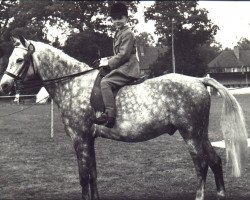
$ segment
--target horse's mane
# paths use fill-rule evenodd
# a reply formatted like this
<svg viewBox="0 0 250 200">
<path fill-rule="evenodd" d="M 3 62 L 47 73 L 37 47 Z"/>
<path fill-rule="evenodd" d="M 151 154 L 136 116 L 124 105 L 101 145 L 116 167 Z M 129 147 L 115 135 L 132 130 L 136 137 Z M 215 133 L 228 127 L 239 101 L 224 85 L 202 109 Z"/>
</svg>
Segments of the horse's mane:
<svg viewBox="0 0 250 200">
<path fill-rule="evenodd" d="M 44 43 L 39 41 L 31 41 L 31 43 L 35 45 L 36 50 L 34 51 L 45 52 L 49 50 L 54 53 L 54 55 L 50 55 L 52 58 L 52 56 L 56 56 L 56 57 L 64 62 L 68 65 L 74 67 L 72 66 L 77 66 L 83 68 L 88 68 L 89 66 L 85 63 L 81 62 L 78 60 L 65 53 L 64 51 L 53 46 L 49 44 Z"/>
</svg>

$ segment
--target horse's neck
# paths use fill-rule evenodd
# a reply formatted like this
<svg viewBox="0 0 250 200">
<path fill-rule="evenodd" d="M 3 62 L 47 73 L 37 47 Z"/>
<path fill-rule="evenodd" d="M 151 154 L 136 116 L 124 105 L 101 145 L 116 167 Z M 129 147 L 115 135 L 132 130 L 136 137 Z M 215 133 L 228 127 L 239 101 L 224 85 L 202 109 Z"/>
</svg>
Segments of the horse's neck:
<svg viewBox="0 0 250 200">
<path fill-rule="evenodd" d="M 37 42 L 35 48 L 35 54 L 34 54 L 38 72 L 43 80 L 53 79 L 54 78 L 58 78 L 76 73 L 85 71 L 91 69 L 88 65 L 82 63 L 71 57 L 67 55 L 61 51 L 51 46 L 41 43 Z M 63 98 L 60 98 L 64 95 L 62 91 L 67 91 L 67 88 L 74 88 L 74 92 L 78 90 L 85 93 L 85 98 L 89 98 L 97 72 L 91 72 L 85 75 L 82 75 L 80 79 L 78 78 L 73 79 L 66 82 L 59 82 L 56 87 L 49 87 L 51 86 L 46 87 L 50 94 L 53 99 L 54 97 L 56 101 L 57 99 L 59 105 Z"/>
<path fill-rule="evenodd" d="M 38 70 L 43 80 L 49 79 L 56 78 L 69 75 L 75 73 L 83 71 L 90 69 L 88 65 L 81 62 L 73 58 L 62 52 L 62 51 L 51 46 L 43 43 L 37 42 L 35 47 L 36 49 L 36 54 L 38 62 Z"/>
</svg>

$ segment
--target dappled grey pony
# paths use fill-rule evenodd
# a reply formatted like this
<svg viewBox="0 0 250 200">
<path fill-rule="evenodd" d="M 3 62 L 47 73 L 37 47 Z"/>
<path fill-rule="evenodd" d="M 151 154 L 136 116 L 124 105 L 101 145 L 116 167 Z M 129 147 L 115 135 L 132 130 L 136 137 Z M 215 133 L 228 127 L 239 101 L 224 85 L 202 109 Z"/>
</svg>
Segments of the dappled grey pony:
<svg viewBox="0 0 250 200">
<path fill-rule="evenodd" d="M 226 88 L 212 78 L 197 78 L 176 74 L 169 74 L 147 80 L 137 85 L 123 87 L 118 93 L 116 98 L 117 110 L 117 118 L 114 128 L 110 129 L 103 126 L 93 125 L 91 119 L 95 113 L 90 104 L 90 96 L 98 70 L 91 70 L 89 66 L 70 57 L 61 51 L 47 44 L 27 40 L 22 37 L 13 38 L 15 47 L 9 61 L 8 67 L 0 83 L 3 92 L 8 92 L 12 87 L 15 80 L 21 77 L 29 77 L 39 73 L 42 80 L 58 80 L 53 83 L 46 85 L 46 89 L 59 107 L 66 132 L 72 139 L 78 161 L 80 181 L 82 188 L 82 196 L 83 200 L 92 199 L 99 199 L 97 184 L 96 161 L 94 147 L 95 138 L 100 137 L 127 142 L 139 142 L 149 140 L 166 133 L 172 135 L 178 130 L 188 146 L 196 170 L 198 181 L 198 188 L 196 194 L 196 200 L 203 200 L 206 177 L 209 166 L 213 171 L 217 188 L 218 199 L 225 199 L 225 192 L 221 159 L 214 150 L 208 138 L 208 127 L 209 121 L 210 99 L 206 86 L 216 88 L 223 98 L 221 126 L 226 143 L 227 154 L 232 164 L 233 174 L 240 177 L 244 162 L 247 158 L 247 134 L 242 110 L 236 99 L 229 93 Z M 77 73 L 84 71 L 90 71 L 86 74 L 64 81 L 60 81 L 60 77 Z"/>
</svg>

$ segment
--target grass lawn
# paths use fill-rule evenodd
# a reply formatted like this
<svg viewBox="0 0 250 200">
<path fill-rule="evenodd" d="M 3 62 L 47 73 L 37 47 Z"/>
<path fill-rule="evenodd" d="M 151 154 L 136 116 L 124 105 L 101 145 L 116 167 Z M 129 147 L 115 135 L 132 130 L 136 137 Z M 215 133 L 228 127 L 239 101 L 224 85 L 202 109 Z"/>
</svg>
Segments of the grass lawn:
<svg viewBox="0 0 250 200">
<path fill-rule="evenodd" d="M 81 200 L 81 190 L 78 177 L 78 169 L 75 154 L 69 137 L 65 134 L 57 108 L 55 108 L 54 123 L 54 127 L 55 135 L 53 139 L 50 138 L 50 104 L 33 106 L 31 109 L 22 112 L 8 117 L 0 118 L 0 199 L 12 200 L 16 199 L 21 200 L 27 199 L 46 200 Z M 194 167 L 184 142 L 178 133 L 172 136 L 164 135 L 150 141 L 138 143 L 126 143 L 97 138 L 96 143 L 97 164 L 98 176 L 98 186 L 101 200 L 182 200 L 184 199 L 189 200 L 194 199 L 196 188 L 196 177 Z M 243 176 L 237 179 L 232 177 L 230 166 L 226 166 L 225 161 L 225 150 L 216 148 L 224 163 L 225 181 L 228 199 L 233 200 L 243 199 L 244 200 L 250 199 L 250 160 L 248 160 L 248 166 Z M 210 140 L 215 141 L 222 139 L 222 134 L 219 126 L 221 106 L 221 98 L 217 97 L 212 97 L 209 132 Z M 250 125 L 250 95 L 243 95 L 241 96 L 236 96 L 243 108 L 245 114 L 247 125 Z M 206 191 L 206 199 L 215 199 L 216 190 L 212 172 L 209 169 Z M 0 106 L 0 115 L 12 112 L 28 106 L 2 103 Z"/>
</svg>

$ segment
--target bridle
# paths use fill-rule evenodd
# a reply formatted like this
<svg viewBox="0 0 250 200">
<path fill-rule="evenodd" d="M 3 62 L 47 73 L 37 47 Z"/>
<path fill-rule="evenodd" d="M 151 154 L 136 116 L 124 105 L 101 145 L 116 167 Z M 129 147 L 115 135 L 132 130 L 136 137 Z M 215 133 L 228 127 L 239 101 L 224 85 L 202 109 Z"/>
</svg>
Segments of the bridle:
<svg viewBox="0 0 250 200">
<path fill-rule="evenodd" d="M 32 54 L 34 53 L 35 49 L 33 45 L 31 44 L 30 43 L 27 49 L 26 48 L 18 47 L 20 46 L 15 46 L 15 48 L 20 48 L 26 50 L 28 52 L 24 57 L 24 63 L 21 68 L 18 72 L 17 75 L 16 75 L 12 73 L 7 71 L 7 70 L 3 73 L 5 74 L 13 78 L 14 78 L 15 82 L 16 80 L 23 81 L 24 81 L 25 78 L 30 66 L 32 66 L 32 68 L 35 75 L 36 73 L 36 71 L 34 65 Z"/>
<path fill-rule="evenodd" d="M 24 57 L 24 63 L 17 75 L 14 74 L 7 71 L 7 70 L 3 73 L 13 78 L 15 83 L 15 87 L 18 88 L 21 82 L 22 83 L 23 82 L 25 78 L 30 66 L 32 66 L 34 74 L 35 75 L 37 74 L 36 71 L 33 60 L 33 56 L 32 56 L 35 51 L 35 48 L 33 44 L 31 42 L 28 47 L 29 48 L 23 48 L 19 46 L 15 46 L 15 48 L 20 48 L 25 50 L 28 52 Z M 101 66 L 97 67 L 92 67 L 92 69 L 76 73 L 60 77 L 49 79 L 41 81 L 32 81 L 32 85 L 29 89 L 35 88 L 52 84 L 57 83 L 63 81 L 67 81 L 78 76 L 83 75 L 95 70 L 101 69 L 104 66 Z"/>
</svg>

